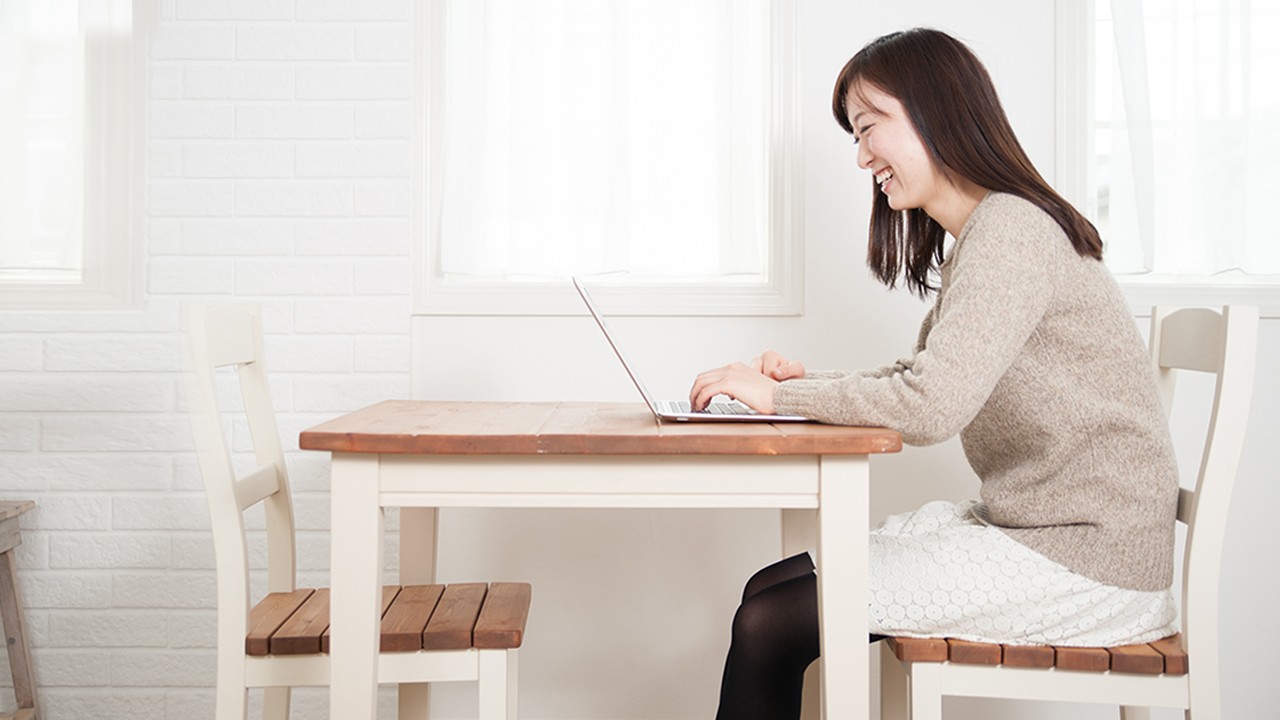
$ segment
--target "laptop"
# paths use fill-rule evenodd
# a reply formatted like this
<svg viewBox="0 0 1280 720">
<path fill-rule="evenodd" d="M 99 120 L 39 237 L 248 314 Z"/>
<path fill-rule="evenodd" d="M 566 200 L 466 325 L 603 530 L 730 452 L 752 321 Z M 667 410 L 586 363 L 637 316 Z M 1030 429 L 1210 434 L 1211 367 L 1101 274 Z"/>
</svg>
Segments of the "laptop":
<svg viewBox="0 0 1280 720">
<path fill-rule="evenodd" d="M 578 278 L 574 276 L 573 284 L 599 328 L 635 386 L 657 419 L 682 422 L 809 422 L 809 418 L 803 416 L 760 413 L 737 401 L 713 401 L 704 411 L 692 411 L 688 400 L 666 401 L 655 401 L 627 361 L 619 345 L 614 339 L 586 289 Z"/>
</svg>

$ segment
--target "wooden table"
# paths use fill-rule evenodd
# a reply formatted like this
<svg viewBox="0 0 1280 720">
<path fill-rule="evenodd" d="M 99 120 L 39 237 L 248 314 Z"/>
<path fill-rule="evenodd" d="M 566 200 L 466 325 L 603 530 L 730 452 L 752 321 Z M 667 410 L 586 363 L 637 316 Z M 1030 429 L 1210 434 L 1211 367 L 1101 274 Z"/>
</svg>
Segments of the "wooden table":
<svg viewBox="0 0 1280 720">
<path fill-rule="evenodd" d="M 19 516 L 35 507 L 34 502 L 29 500 L 15 501 L 0 501 L 0 616 L 3 622 L 17 708 L 14 714 L 0 716 L 14 720 L 29 720 L 36 717 L 38 707 L 37 690 L 34 678 L 21 603 L 13 551 L 21 543 Z"/>
<path fill-rule="evenodd" d="M 401 507 L 401 582 L 433 582 L 437 509 L 443 507 L 678 508 L 777 508 L 783 511 L 783 554 L 816 546 L 821 624 L 823 709 L 825 717 L 852 720 L 867 717 L 869 702 L 869 655 L 866 643 L 867 572 L 868 454 L 899 451 L 902 441 L 894 430 L 802 424 L 658 423 L 643 405 L 590 403 L 465 403 L 390 400 L 359 410 L 301 432 L 300 447 L 332 452 L 331 663 L 331 717 L 352 720 L 376 717 L 376 673 L 384 507 Z M 425 714 L 426 691 L 420 688 L 402 689 L 401 703 Z"/>
</svg>

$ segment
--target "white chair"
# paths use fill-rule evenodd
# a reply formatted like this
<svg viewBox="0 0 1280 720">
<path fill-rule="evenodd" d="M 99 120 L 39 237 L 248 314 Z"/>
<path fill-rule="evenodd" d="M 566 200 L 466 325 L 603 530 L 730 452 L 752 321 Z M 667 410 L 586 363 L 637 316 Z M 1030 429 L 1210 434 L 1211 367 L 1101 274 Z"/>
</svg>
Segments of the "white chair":
<svg viewBox="0 0 1280 720">
<path fill-rule="evenodd" d="M 189 307 L 186 317 L 192 364 L 189 386 L 190 414 L 207 496 L 214 540 L 218 599 L 216 719 L 243 720 L 247 714 L 248 688 L 265 688 L 263 717 L 278 720 L 288 718 L 292 686 L 328 686 L 331 671 L 327 649 L 328 589 L 297 589 L 294 519 L 287 473 L 267 383 L 260 312 L 256 306 Z M 521 582 L 440 586 L 413 586 L 384 588 L 383 642 L 379 662 L 379 682 L 400 684 L 458 680 L 479 681 L 479 716 L 484 720 L 513 720 L 516 716 L 516 648 L 522 643 L 531 587 Z M 235 367 L 257 467 L 242 476 L 235 472 L 219 406 L 215 369 Z M 266 518 L 267 596 L 251 607 L 244 511 L 262 503 Z M 418 708 L 407 708 L 402 696 L 401 715 L 423 708 L 426 692 L 412 694 Z"/>
<path fill-rule="evenodd" d="M 1220 716 L 1218 612 L 1220 564 L 1229 506 L 1250 406 L 1256 356 L 1258 313 L 1255 307 L 1229 306 L 1222 310 L 1154 308 L 1150 344 L 1166 411 L 1172 408 L 1175 370 L 1207 372 L 1218 376 L 1213 407 L 1195 490 L 1181 489 L 1176 518 L 1187 526 L 1182 583 L 1181 634 L 1157 647 L 1137 646 L 1104 649 L 1018 648 L 941 640 L 888 640 L 882 650 L 882 718 L 909 716 L 913 720 L 940 720 L 943 695 L 1053 701 L 1075 701 L 1120 705 L 1123 720 L 1146 720 L 1151 707 L 1182 708 L 1188 720 L 1217 720 Z M 1070 658 L 1067 667 L 1082 667 L 1080 660 L 1102 656 L 1099 670 L 1064 669 L 1064 658 Z M 1010 665 L 1040 663 L 1031 657 L 1039 652 L 1041 667 L 1016 667 Z"/>
</svg>

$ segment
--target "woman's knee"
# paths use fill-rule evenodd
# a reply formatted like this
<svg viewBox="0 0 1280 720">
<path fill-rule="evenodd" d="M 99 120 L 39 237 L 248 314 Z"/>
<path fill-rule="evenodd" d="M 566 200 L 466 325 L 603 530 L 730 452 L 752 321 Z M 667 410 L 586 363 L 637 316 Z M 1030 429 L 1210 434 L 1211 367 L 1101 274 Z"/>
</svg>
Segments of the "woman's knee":
<svg viewBox="0 0 1280 720">
<path fill-rule="evenodd" d="M 813 573 L 815 566 L 808 552 L 804 552 L 773 563 L 759 570 L 751 576 L 744 587 L 743 598 L 744 602 L 768 588 L 808 574 Z"/>
<path fill-rule="evenodd" d="M 753 648 L 766 653 L 817 644 L 816 577 L 811 573 L 772 586 L 750 597 L 741 604 L 735 614 L 732 627 L 732 641 L 738 648 Z"/>
</svg>

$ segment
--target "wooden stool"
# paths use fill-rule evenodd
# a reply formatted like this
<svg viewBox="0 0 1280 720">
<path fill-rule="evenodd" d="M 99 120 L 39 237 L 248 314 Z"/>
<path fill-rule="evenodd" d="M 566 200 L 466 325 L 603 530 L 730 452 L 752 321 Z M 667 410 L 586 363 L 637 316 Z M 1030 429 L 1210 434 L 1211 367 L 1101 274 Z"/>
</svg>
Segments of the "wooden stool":
<svg viewBox="0 0 1280 720">
<path fill-rule="evenodd" d="M 21 542 L 19 523 L 19 515 L 35 507 L 33 501 L 0 501 L 0 615 L 5 631 L 14 688 L 18 709 L 14 714 L 0 716 L 9 720 L 37 720 L 37 691 L 32 672 L 32 666 L 26 636 L 16 574 L 16 567 L 12 552 Z"/>
</svg>

